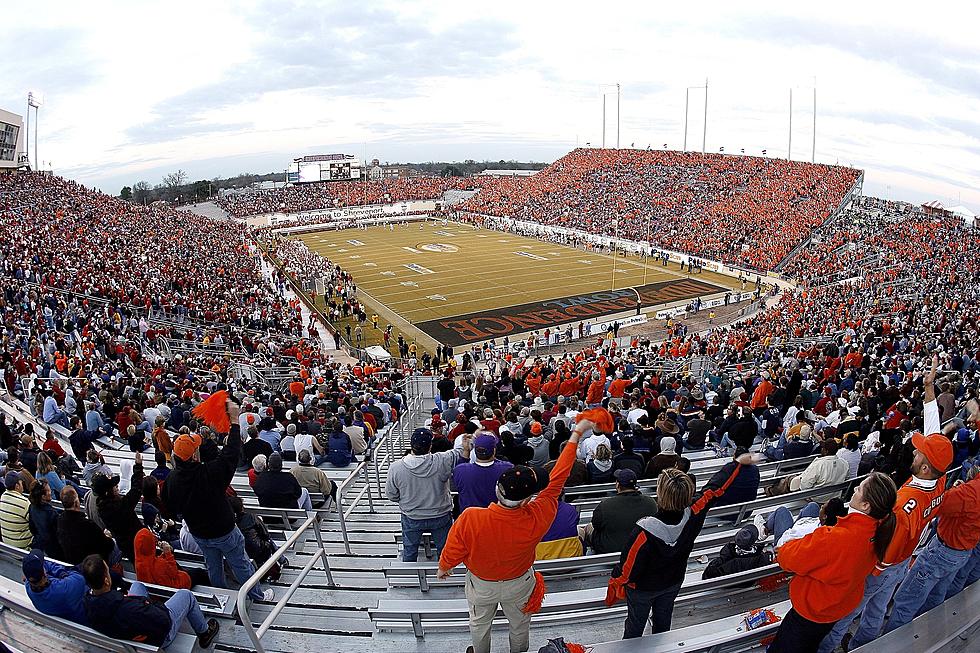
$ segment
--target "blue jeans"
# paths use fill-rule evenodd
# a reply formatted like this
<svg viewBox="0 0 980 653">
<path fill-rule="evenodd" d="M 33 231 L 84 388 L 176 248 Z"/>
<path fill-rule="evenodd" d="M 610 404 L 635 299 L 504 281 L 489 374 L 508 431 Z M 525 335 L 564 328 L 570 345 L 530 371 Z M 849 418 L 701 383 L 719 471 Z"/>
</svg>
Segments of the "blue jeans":
<svg viewBox="0 0 980 653">
<path fill-rule="evenodd" d="M 769 514 L 766 520 L 766 529 L 774 535 L 774 544 L 779 542 L 783 534 L 793 526 L 796 522 L 791 513 L 786 507 L 779 506 L 774 513 Z M 800 511 L 799 518 L 815 518 L 819 517 L 820 509 L 820 505 L 815 502 L 810 502 Z"/>
<path fill-rule="evenodd" d="M 207 632 L 208 624 L 193 593 L 185 589 L 179 589 L 164 604 L 170 614 L 171 622 L 170 631 L 163 641 L 162 648 L 166 648 L 174 641 L 182 623 L 186 619 L 195 633 L 199 635 Z M 138 581 L 131 584 L 129 596 L 148 597 L 148 592 L 146 586 Z"/>
<path fill-rule="evenodd" d="M 659 591 L 648 591 L 626 588 L 626 595 L 628 612 L 624 627 L 623 639 L 642 637 L 648 618 L 651 622 L 653 634 L 670 631 L 672 613 L 675 600 L 682 586 L 678 584 Z"/>
<path fill-rule="evenodd" d="M 865 581 L 864 595 L 860 604 L 851 614 L 840 620 L 826 637 L 822 640 L 817 653 L 830 653 L 837 648 L 854 619 L 860 616 L 860 624 L 851 641 L 850 648 L 852 649 L 869 642 L 877 637 L 884 621 L 886 609 L 896 588 L 903 580 L 908 570 L 907 561 L 902 561 L 889 567 L 878 576 L 869 575 Z"/>
<path fill-rule="evenodd" d="M 226 588 L 226 582 L 224 560 L 227 560 L 237 581 L 242 585 L 257 571 L 245 552 L 244 536 L 236 525 L 227 535 L 217 538 L 202 538 L 194 535 L 195 541 L 202 551 L 211 583 L 215 587 Z M 249 591 L 248 596 L 254 600 L 260 600 L 263 594 L 257 584 Z"/>
<path fill-rule="evenodd" d="M 961 592 L 964 588 L 980 579 L 980 544 L 973 549 L 970 559 L 959 570 L 947 591 L 946 598 L 950 598 Z"/>
<path fill-rule="evenodd" d="M 418 551 L 424 531 L 429 531 L 432 536 L 433 542 L 438 554 L 444 548 L 452 522 L 451 512 L 434 518 L 416 520 L 402 514 L 401 519 L 403 542 L 402 561 L 407 562 L 416 562 L 418 557 Z"/>
<path fill-rule="evenodd" d="M 917 616 L 937 606 L 944 601 L 948 589 L 955 577 L 957 572 L 971 557 L 972 550 L 961 551 L 947 547 L 935 535 L 917 558 L 895 595 L 892 611 L 884 630 L 887 633 L 909 622 Z"/>
</svg>

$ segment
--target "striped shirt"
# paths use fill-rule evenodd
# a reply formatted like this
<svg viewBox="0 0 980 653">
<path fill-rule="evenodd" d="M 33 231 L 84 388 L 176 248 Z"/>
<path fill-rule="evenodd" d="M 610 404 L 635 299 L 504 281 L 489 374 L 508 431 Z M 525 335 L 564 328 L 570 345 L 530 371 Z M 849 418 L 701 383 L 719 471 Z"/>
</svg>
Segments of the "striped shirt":
<svg viewBox="0 0 980 653">
<path fill-rule="evenodd" d="M 29 528 L 28 512 L 29 514 L 29 500 L 24 494 L 8 489 L 0 498 L 0 534 L 4 543 L 22 549 L 29 549 L 33 538 Z"/>
</svg>

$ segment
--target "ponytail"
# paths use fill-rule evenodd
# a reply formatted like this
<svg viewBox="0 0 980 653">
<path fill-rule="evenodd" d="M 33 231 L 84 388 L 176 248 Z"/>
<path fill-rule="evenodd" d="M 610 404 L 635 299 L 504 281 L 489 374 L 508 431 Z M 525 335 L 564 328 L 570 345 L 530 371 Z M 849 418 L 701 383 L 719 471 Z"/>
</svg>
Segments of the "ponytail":
<svg viewBox="0 0 980 653">
<path fill-rule="evenodd" d="M 896 518 L 893 512 L 889 512 L 885 517 L 878 522 L 872 542 L 876 557 L 879 562 L 882 561 L 894 534 L 896 526 Z"/>
</svg>

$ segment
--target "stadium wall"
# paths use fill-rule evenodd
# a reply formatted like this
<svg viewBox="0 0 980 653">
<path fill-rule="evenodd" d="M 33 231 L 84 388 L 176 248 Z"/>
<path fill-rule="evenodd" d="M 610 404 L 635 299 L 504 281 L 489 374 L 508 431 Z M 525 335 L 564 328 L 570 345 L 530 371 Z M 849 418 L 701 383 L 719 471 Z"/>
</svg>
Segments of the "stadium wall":
<svg viewBox="0 0 980 653">
<path fill-rule="evenodd" d="M 345 220 L 356 220 L 408 214 L 422 212 L 431 212 L 437 210 L 439 202 L 435 200 L 418 200 L 384 204 L 345 207 L 330 209 L 322 209 L 292 213 L 271 213 L 252 216 L 245 220 L 251 226 L 289 226 L 289 223 L 303 221 L 319 218 L 323 221 L 304 224 L 303 227 L 328 225 L 336 221 Z"/>
</svg>

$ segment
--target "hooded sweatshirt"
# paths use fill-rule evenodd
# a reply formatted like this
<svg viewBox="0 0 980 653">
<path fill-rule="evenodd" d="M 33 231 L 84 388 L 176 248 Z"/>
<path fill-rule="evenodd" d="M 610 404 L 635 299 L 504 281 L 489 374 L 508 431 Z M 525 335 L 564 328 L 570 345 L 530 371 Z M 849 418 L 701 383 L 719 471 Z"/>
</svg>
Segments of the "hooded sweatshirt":
<svg viewBox="0 0 980 653">
<path fill-rule="evenodd" d="M 550 442 L 542 435 L 537 436 L 531 436 L 527 441 L 527 445 L 534 449 L 534 454 L 529 462 L 529 466 L 543 466 L 550 461 Z"/>
<path fill-rule="evenodd" d="M 389 470 L 386 485 L 386 493 L 389 499 L 398 504 L 402 514 L 412 519 L 420 520 L 434 518 L 451 513 L 453 506 L 448 483 L 455 466 L 461 459 L 455 449 L 434 454 L 415 455 L 410 454 L 392 464 Z"/>
<path fill-rule="evenodd" d="M 144 528 L 137 533 L 134 540 L 136 576 L 139 581 L 180 589 L 191 589 L 192 583 L 189 574 L 179 569 L 172 552 L 163 553 L 157 556 L 156 549 L 157 539 L 149 529 Z"/>
</svg>

